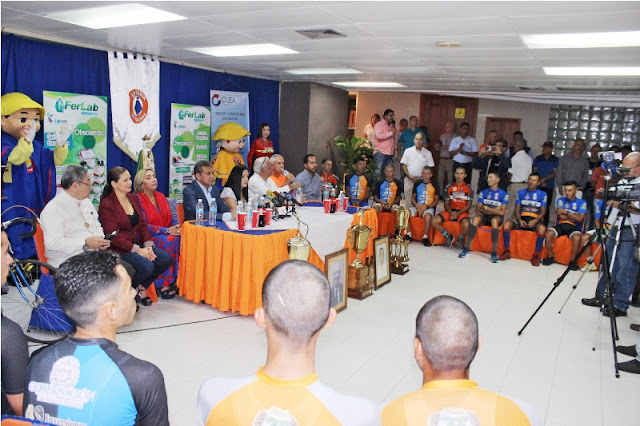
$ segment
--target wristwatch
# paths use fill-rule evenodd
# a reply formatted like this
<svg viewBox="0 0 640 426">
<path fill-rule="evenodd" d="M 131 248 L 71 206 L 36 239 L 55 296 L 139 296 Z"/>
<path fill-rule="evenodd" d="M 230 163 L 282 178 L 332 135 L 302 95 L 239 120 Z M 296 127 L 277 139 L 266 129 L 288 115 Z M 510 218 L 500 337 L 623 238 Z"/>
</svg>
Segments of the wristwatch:
<svg viewBox="0 0 640 426">
<path fill-rule="evenodd" d="M 83 251 L 89 251 L 89 246 L 85 243 L 83 246 Z"/>
<path fill-rule="evenodd" d="M 169 235 L 170 234 L 170 230 L 168 227 L 166 230 L 166 234 Z"/>
</svg>

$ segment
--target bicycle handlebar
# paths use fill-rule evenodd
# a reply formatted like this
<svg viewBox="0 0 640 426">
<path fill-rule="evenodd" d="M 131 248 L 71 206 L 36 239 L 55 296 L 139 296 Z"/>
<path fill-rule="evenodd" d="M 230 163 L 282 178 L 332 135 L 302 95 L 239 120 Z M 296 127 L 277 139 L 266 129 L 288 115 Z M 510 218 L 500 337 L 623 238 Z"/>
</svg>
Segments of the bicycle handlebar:
<svg viewBox="0 0 640 426">
<path fill-rule="evenodd" d="M 20 238 L 23 239 L 28 238 L 34 235 L 36 231 L 36 221 L 25 217 L 17 217 L 2 223 L 3 230 L 7 228 L 15 223 L 22 222 L 27 223 L 31 225 L 31 231 L 24 234 L 20 234 Z"/>
</svg>

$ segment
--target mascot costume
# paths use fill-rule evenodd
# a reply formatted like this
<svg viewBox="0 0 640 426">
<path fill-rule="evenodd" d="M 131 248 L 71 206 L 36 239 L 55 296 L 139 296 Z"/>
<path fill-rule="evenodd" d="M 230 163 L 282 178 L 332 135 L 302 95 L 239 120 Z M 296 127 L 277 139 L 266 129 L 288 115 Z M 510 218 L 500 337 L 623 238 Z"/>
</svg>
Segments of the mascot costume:
<svg viewBox="0 0 640 426">
<path fill-rule="evenodd" d="M 15 92 L 6 94 L 1 97 L 1 149 L 3 173 L 2 178 L 3 189 L 2 194 L 7 199 L 2 202 L 2 222 L 21 216 L 30 217 L 25 207 L 39 214 L 44 207 L 56 194 L 56 166 L 64 163 L 69 152 L 66 141 L 59 141 L 54 150 L 47 149 L 40 141 L 34 140 L 36 134 L 40 129 L 40 120 L 44 118 L 45 111 L 43 107 L 24 94 Z M 6 230 L 15 255 L 19 259 L 35 258 L 36 254 L 33 238 L 22 240 L 18 235 L 30 232 L 31 227 L 23 223 L 16 223 Z"/>
<path fill-rule="evenodd" d="M 237 165 L 245 165 L 243 157 L 239 152 L 245 145 L 245 140 L 246 136 L 251 135 L 249 131 L 237 123 L 233 122 L 228 122 L 220 125 L 211 139 L 215 141 L 221 141 L 220 150 L 213 164 L 214 172 L 216 179 L 216 184 L 224 186 L 232 169 Z"/>
</svg>

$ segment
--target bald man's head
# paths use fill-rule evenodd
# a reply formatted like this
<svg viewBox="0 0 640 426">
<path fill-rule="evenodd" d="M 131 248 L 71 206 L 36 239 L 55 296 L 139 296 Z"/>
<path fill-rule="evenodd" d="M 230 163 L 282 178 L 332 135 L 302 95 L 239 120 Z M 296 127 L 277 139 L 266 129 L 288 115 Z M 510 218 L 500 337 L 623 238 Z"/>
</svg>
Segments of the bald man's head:
<svg viewBox="0 0 640 426">
<path fill-rule="evenodd" d="M 263 285 L 262 292 L 263 307 L 268 321 L 277 333 L 295 343 L 304 343 L 310 340 L 326 323 L 330 312 L 330 288 L 328 280 L 320 270 L 307 262 L 296 260 L 288 260 L 275 267 L 267 276 Z"/>
<path fill-rule="evenodd" d="M 416 320 L 416 337 L 420 340 L 424 353 L 432 368 L 438 371 L 464 371 L 469 367 L 474 358 L 478 348 L 478 324 L 476 316 L 468 305 L 456 298 L 444 295 L 433 298 L 424 305 L 418 314 Z"/>
</svg>

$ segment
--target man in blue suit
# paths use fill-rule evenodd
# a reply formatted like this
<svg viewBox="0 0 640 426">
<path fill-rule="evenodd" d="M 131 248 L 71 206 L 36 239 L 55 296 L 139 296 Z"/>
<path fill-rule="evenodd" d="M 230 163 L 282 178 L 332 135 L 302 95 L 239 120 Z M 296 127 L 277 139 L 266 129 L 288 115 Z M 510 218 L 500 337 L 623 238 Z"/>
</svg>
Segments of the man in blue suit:
<svg viewBox="0 0 640 426">
<path fill-rule="evenodd" d="M 198 199 L 202 200 L 204 207 L 204 218 L 208 220 L 209 214 L 209 206 L 212 199 L 216 199 L 217 211 L 217 219 L 221 220 L 223 213 L 230 211 L 229 207 L 221 199 L 219 190 L 213 185 L 215 181 L 212 163 L 204 160 L 200 160 L 195 164 L 194 169 L 195 181 L 183 189 L 183 202 L 184 216 L 185 220 L 194 220 L 196 215 L 196 206 Z"/>
</svg>

